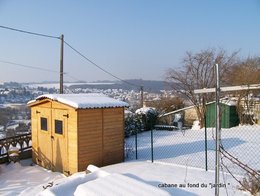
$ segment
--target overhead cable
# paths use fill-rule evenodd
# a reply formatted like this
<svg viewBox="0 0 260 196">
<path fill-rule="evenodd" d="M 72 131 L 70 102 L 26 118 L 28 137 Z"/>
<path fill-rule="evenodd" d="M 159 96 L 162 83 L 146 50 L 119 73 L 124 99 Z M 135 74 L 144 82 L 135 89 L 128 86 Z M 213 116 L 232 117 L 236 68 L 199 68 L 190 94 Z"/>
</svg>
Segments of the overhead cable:
<svg viewBox="0 0 260 196">
<path fill-rule="evenodd" d="M 12 62 L 8 61 L 0 60 L 1 63 L 9 64 L 18 66 L 22 67 L 26 67 L 27 68 L 39 70 L 48 72 L 59 73 L 59 71 L 48 69 L 34 66 L 22 64 Z"/>
<path fill-rule="evenodd" d="M 76 49 L 69 44 L 68 42 L 64 41 L 65 44 L 75 52 L 86 60 L 99 69 L 111 76 L 118 80 L 123 82 L 129 85 L 135 86 L 136 87 L 140 87 L 140 86 L 122 79 L 119 77 L 106 70 L 88 58 Z M 37 36 L 47 37 L 48 38 L 61 39 L 60 37 L 44 34 L 28 31 L 15 28 L 4 26 L 0 25 L 0 29 L 1 28 L 18 32 L 23 33 L 29 34 Z M 15 65 L 17 65 L 29 68 L 39 69 L 47 71 L 47 70 L 47 69 L 30 66 L 14 63 L 10 62 L 2 61 L 3 63 L 7 63 Z M 53 70 L 48 70 L 48 71 L 52 71 Z"/>
<path fill-rule="evenodd" d="M 106 70 L 100 66 L 98 65 L 94 62 L 88 58 L 76 49 L 69 44 L 68 42 L 64 41 L 65 44 L 75 52 L 86 60 L 99 69 L 111 76 L 123 82 L 133 86 L 140 87 L 139 85 L 134 84 L 122 79 L 117 76 Z"/>
<path fill-rule="evenodd" d="M 0 25 L 0 28 L 6 29 L 22 33 L 30 34 L 32 35 L 44 37 L 58 39 L 60 39 L 60 37 L 50 35 L 38 33 L 33 32 L 29 31 L 27 31 L 23 30 L 10 27 Z"/>
<path fill-rule="evenodd" d="M 12 65 L 28 68 L 38 70 L 49 72 L 56 73 L 60 73 L 59 71 L 48 69 L 34 66 L 28 65 L 17 63 L 12 62 L 3 60 L 0 60 L 0 63 L 10 64 Z M 75 80 L 75 81 L 79 80 L 79 79 L 72 75 L 67 72 L 63 72 L 64 75 L 69 77 Z"/>
</svg>

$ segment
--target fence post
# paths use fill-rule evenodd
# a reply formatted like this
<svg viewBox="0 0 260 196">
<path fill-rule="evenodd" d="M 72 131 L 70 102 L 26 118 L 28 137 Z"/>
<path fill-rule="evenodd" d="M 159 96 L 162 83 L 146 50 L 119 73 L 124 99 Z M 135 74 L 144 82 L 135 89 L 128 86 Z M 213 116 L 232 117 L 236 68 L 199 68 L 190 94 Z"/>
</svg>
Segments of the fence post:
<svg viewBox="0 0 260 196">
<path fill-rule="evenodd" d="M 208 164 L 207 151 L 207 134 L 206 119 L 206 113 L 204 116 L 205 131 L 205 168 L 207 172 L 208 170 L 208 165 L 207 162 Z"/>
<path fill-rule="evenodd" d="M 220 86 L 219 71 L 219 67 L 217 63 L 216 65 L 216 107 L 216 118 L 216 130 L 215 135 L 216 133 L 215 153 L 215 157 L 216 161 L 215 166 L 215 196 L 219 196 L 219 178 L 220 160 L 220 141 L 221 137 L 220 132 L 220 102 L 219 104 L 220 96 Z"/>
<path fill-rule="evenodd" d="M 154 157 L 153 146 L 153 129 L 151 126 L 151 161 L 153 162 L 154 161 Z"/>
<path fill-rule="evenodd" d="M 204 120 L 205 134 L 205 170 L 208 171 L 208 166 L 207 162 L 208 164 L 207 151 L 207 134 L 206 119 L 206 112 L 207 110 L 205 101 L 205 97 L 203 95 L 203 104 L 204 110 L 203 108 L 204 112 Z"/>
<path fill-rule="evenodd" d="M 137 135 L 138 131 L 136 129 L 135 140 L 135 151 L 136 161 L 138 158 L 137 145 Z"/>
</svg>

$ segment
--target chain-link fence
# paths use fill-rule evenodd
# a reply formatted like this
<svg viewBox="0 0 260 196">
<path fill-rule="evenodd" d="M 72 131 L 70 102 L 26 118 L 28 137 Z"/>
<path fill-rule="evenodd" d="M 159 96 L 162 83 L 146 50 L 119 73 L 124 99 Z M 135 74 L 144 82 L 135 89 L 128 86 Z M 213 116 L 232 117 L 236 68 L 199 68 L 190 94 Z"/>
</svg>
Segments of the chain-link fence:
<svg viewBox="0 0 260 196">
<path fill-rule="evenodd" d="M 169 164 L 175 164 L 212 170 L 215 170 L 215 120 L 207 121 L 207 128 L 200 129 L 198 125 L 191 128 L 179 128 L 172 126 L 159 126 L 152 130 L 139 133 L 128 138 L 126 138 L 126 159 L 150 160 L 156 162 L 161 162 Z M 235 174 L 244 175 L 246 171 L 243 167 L 243 164 L 255 170 L 260 170 L 260 126 L 256 120 L 254 125 L 232 125 L 232 123 L 227 123 L 228 127 L 221 129 L 221 168 L 225 171 Z M 221 111 L 222 120 L 228 118 L 224 113 L 231 108 L 228 107 L 223 107 Z M 259 114 L 260 110 L 254 110 Z M 227 126 L 221 123 L 223 127 Z M 230 116 L 233 116 L 232 111 Z"/>
<path fill-rule="evenodd" d="M 237 174 L 244 175 L 247 171 L 244 166 L 248 167 L 256 171 L 260 169 L 260 125 L 245 125 L 243 126 L 235 127 L 228 129 L 222 129 L 221 134 L 222 134 L 221 147 L 221 164 L 225 171 L 228 171 L 232 173 Z"/>
</svg>

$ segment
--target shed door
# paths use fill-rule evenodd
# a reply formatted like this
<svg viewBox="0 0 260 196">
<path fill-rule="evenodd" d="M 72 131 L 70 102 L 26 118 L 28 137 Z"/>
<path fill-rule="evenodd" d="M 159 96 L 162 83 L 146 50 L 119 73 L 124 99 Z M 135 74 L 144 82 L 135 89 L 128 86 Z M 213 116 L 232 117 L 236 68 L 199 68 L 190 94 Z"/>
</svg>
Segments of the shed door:
<svg viewBox="0 0 260 196">
<path fill-rule="evenodd" d="M 36 155 L 35 154 L 37 164 L 49 169 L 52 169 L 52 153 L 51 134 L 51 110 L 48 108 L 40 108 L 40 107 L 36 109 L 36 113 L 38 121 L 37 126 L 37 131 L 38 129 L 37 139 L 38 143 Z"/>
<path fill-rule="evenodd" d="M 57 109 L 52 109 L 52 136 L 51 134 L 52 142 L 52 159 L 54 168 L 54 171 L 67 172 L 68 172 L 68 160 L 67 139 L 67 135 L 68 137 L 67 128 L 68 114 L 67 110 Z"/>
</svg>

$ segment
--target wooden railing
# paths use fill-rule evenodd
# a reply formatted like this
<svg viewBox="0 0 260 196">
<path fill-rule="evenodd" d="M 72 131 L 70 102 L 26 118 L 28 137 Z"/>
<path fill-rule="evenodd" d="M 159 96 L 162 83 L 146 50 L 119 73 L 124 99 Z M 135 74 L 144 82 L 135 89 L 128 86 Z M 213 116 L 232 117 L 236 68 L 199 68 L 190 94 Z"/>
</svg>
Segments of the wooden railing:
<svg viewBox="0 0 260 196">
<path fill-rule="evenodd" d="M 8 149 L 13 146 L 18 148 L 20 152 L 19 155 L 21 159 L 31 157 L 31 147 L 32 149 L 31 142 L 31 133 L 27 133 L 29 134 L 24 134 L 16 136 L 0 139 L 0 163 L 3 163 L 8 161 Z"/>
</svg>

